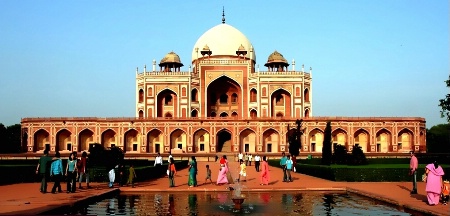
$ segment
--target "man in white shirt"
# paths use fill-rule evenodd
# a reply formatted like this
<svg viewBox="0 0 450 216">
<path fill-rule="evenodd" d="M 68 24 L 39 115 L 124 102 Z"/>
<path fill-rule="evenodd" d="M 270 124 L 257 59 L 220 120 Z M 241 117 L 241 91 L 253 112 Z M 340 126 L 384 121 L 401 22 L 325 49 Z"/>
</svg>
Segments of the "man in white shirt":
<svg viewBox="0 0 450 216">
<path fill-rule="evenodd" d="M 169 152 L 169 156 L 168 161 L 170 164 L 171 159 L 173 156 L 172 157 L 171 152 Z"/>
<path fill-rule="evenodd" d="M 154 166 L 159 165 L 163 165 L 163 159 L 160 155 L 160 153 L 158 153 L 155 159 Z"/>
<path fill-rule="evenodd" d="M 243 154 L 240 152 L 238 155 L 238 161 L 244 160 L 243 159 Z"/>
<path fill-rule="evenodd" d="M 259 155 L 257 153 L 255 157 L 254 156 L 255 162 L 255 168 L 257 172 L 259 172 L 260 162 L 261 159 Z"/>
</svg>

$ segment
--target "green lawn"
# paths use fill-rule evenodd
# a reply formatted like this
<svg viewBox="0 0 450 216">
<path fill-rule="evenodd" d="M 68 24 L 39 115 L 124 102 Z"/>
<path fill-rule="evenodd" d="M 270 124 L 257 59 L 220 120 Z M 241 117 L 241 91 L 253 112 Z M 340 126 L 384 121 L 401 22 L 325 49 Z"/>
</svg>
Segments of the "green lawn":
<svg viewBox="0 0 450 216">
<path fill-rule="evenodd" d="M 346 165 L 338 165 L 334 164 L 330 166 L 333 168 L 353 168 L 357 169 L 364 168 L 409 168 L 409 164 L 376 164 L 360 165 L 356 166 Z M 419 169 L 425 169 L 426 164 L 419 164 Z M 446 164 L 441 164 L 442 168 L 450 168 L 450 165 Z"/>
</svg>

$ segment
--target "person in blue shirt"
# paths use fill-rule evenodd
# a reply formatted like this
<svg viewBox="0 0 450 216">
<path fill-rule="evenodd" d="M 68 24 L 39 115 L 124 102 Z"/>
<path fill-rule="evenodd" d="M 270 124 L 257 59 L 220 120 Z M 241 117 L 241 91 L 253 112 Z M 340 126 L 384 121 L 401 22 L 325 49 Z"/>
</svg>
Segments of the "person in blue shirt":
<svg viewBox="0 0 450 216">
<path fill-rule="evenodd" d="M 280 164 L 283 170 L 283 182 L 286 182 L 287 180 L 286 165 L 287 158 L 286 157 L 284 152 L 283 151 L 282 156 L 280 160 Z"/>
<path fill-rule="evenodd" d="M 61 193 L 62 191 L 60 183 L 62 178 L 63 170 L 62 161 L 60 158 L 60 153 L 58 152 L 56 152 L 55 157 L 55 161 L 54 159 L 51 165 L 50 174 L 50 175 L 54 180 L 55 183 L 54 184 L 52 189 L 52 193 L 56 193 L 56 189 L 58 189 L 58 192 Z"/>
<path fill-rule="evenodd" d="M 290 155 L 287 156 L 286 165 L 286 169 L 287 177 L 286 181 L 288 182 L 292 182 L 291 173 L 291 172 L 293 169 L 293 162 L 290 157 Z"/>
</svg>

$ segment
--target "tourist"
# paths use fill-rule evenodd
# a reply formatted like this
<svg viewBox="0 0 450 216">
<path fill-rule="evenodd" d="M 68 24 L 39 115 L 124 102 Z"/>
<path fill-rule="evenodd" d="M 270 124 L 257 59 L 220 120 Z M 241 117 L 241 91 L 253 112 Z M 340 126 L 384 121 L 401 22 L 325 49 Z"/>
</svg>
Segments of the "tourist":
<svg viewBox="0 0 450 216">
<path fill-rule="evenodd" d="M 286 182 L 287 180 L 287 176 L 286 163 L 287 159 L 284 152 L 283 151 L 282 156 L 280 160 L 280 164 L 283 170 L 283 182 Z"/>
<path fill-rule="evenodd" d="M 243 160 L 243 154 L 240 152 L 239 151 L 238 157 L 238 161 Z"/>
<path fill-rule="evenodd" d="M 86 183 L 87 188 L 91 188 L 89 185 L 89 174 L 87 166 L 88 161 L 87 157 L 87 153 L 84 151 L 82 154 L 81 159 L 77 162 L 79 178 L 79 189 L 83 189 L 82 185 L 81 184 L 83 179 L 83 175 L 85 177 Z"/>
<path fill-rule="evenodd" d="M 248 166 L 249 158 L 249 157 L 248 153 L 245 153 L 245 165 Z"/>
<path fill-rule="evenodd" d="M 42 193 L 47 193 L 47 186 L 48 178 L 50 171 L 50 163 L 52 159 L 48 154 L 49 152 L 46 148 L 44 151 L 44 155 L 40 157 L 36 170 L 36 174 L 39 174 L 41 178 L 41 182 L 40 191 Z"/>
<path fill-rule="evenodd" d="M 444 181 L 443 182 L 442 190 L 441 194 L 441 198 L 443 205 L 447 205 L 448 201 L 449 201 L 450 191 L 449 192 L 450 188 L 450 182 L 448 180 L 446 180 Z"/>
<path fill-rule="evenodd" d="M 444 172 L 441 166 L 435 161 L 436 162 L 427 165 L 426 168 L 425 172 L 426 176 L 426 193 L 427 191 L 428 204 L 432 206 L 438 204 L 443 184 L 443 180 L 442 178 L 444 174 Z"/>
<path fill-rule="evenodd" d="M 60 158 L 60 153 L 58 152 L 57 151 L 55 155 L 56 159 L 51 163 L 50 175 L 54 180 L 54 184 L 51 192 L 54 194 L 56 193 L 56 189 L 58 189 L 58 192 L 61 193 L 62 191 L 60 183 L 62 178 L 63 170 L 62 161 Z"/>
<path fill-rule="evenodd" d="M 240 178 L 241 176 L 244 177 L 244 181 L 246 181 L 246 163 L 245 165 L 244 161 L 241 160 L 240 163 L 240 170 L 238 180 L 238 182 L 240 182 Z"/>
<path fill-rule="evenodd" d="M 410 162 L 410 170 L 409 174 L 412 176 L 413 188 L 410 193 L 413 194 L 417 194 L 417 176 L 418 160 L 416 156 L 415 155 L 414 151 L 411 151 L 410 153 L 411 157 Z"/>
<path fill-rule="evenodd" d="M 67 178 L 67 193 L 75 193 L 76 187 L 76 177 L 77 173 L 76 164 L 77 162 L 74 151 L 69 156 L 66 167 L 65 175 Z"/>
<path fill-rule="evenodd" d="M 196 179 L 197 173 L 197 164 L 195 156 L 191 156 L 191 160 L 189 164 L 189 171 L 188 186 L 191 187 L 196 187 L 197 185 L 197 177 Z"/>
<path fill-rule="evenodd" d="M 172 158 L 170 158 L 169 167 L 168 166 L 169 174 L 169 187 L 175 187 L 174 176 L 175 178 L 176 171 L 174 163 L 174 159 Z"/>
<path fill-rule="evenodd" d="M 293 162 L 290 157 L 290 155 L 287 156 L 286 164 L 287 180 L 286 178 L 287 182 L 292 182 L 291 172 L 293 168 Z"/>
<path fill-rule="evenodd" d="M 226 157 L 227 156 L 223 155 L 220 161 L 220 167 L 217 180 L 216 183 L 218 185 L 226 184 L 230 182 L 228 182 L 227 173 L 228 169 L 226 161 Z"/>
<path fill-rule="evenodd" d="M 169 153 L 168 162 L 170 163 L 173 157 L 171 153 L 171 150 Z"/>
<path fill-rule="evenodd" d="M 134 165 L 132 164 L 130 164 L 129 173 L 127 184 L 127 187 L 130 183 L 133 188 L 134 188 L 134 184 L 135 180 L 137 177 L 134 167 Z"/>
<path fill-rule="evenodd" d="M 248 158 L 250 159 L 248 160 L 249 164 L 248 166 L 251 166 L 252 161 L 253 157 L 251 153 L 250 152 Z"/>
<path fill-rule="evenodd" d="M 268 185 L 269 183 L 270 176 L 269 171 L 269 169 L 267 161 L 267 157 L 265 156 L 263 156 L 263 159 L 261 165 L 261 185 Z"/>
<path fill-rule="evenodd" d="M 158 151 L 156 158 L 155 159 L 154 166 L 156 166 L 159 165 L 157 166 L 163 165 L 163 159 Z"/>
<path fill-rule="evenodd" d="M 297 162 L 296 157 L 295 155 L 292 155 L 293 168 L 293 172 L 296 172 L 296 166 Z"/>
<path fill-rule="evenodd" d="M 206 165 L 206 172 L 205 185 L 208 179 L 209 179 L 211 184 L 212 184 L 211 171 L 209 165 Z"/>
<path fill-rule="evenodd" d="M 112 188 L 114 184 L 115 180 L 115 168 L 118 168 L 118 166 L 114 166 L 114 165 L 110 167 L 109 170 L 108 174 L 109 180 L 109 185 L 108 183 L 109 188 Z"/>
<path fill-rule="evenodd" d="M 118 170 L 119 172 L 119 179 L 118 183 L 119 187 L 122 187 L 125 182 L 125 166 L 123 164 L 119 164 Z"/>
<path fill-rule="evenodd" d="M 260 170 L 260 159 L 261 161 L 259 154 L 256 154 L 255 159 L 255 168 L 258 173 Z"/>
<path fill-rule="evenodd" d="M 229 164 L 227 158 L 227 156 L 225 155 L 222 157 L 224 158 L 227 169 L 226 170 L 226 175 L 228 182 L 228 184 L 234 184 L 234 181 L 232 177 L 231 172 L 229 168 Z"/>
</svg>

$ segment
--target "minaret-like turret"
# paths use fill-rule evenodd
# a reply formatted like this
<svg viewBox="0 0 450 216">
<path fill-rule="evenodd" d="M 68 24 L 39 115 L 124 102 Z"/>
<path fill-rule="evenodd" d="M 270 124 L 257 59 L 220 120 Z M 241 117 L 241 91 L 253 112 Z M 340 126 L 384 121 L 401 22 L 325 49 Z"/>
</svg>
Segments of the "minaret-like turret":
<svg viewBox="0 0 450 216">
<path fill-rule="evenodd" d="M 270 55 L 269 55 L 267 63 L 264 66 L 268 67 L 268 70 L 271 71 L 276 71 L 280 72 L 283 71 L 287 71 L 288 69 L 289 64 L 282 54 L 276 51 L 275 51 Z"/>
<path fill-rule="evenodd" d="M 173 72 L 180 71 L 180 69 L 183 65 L 181 62 L 180 58 L 177 54 L 172 51 L 173 52 L 168 53 L 160 62 L 159 67 L 160 65 L 160 71 L 168 72 L 172 72 L 172 68 L 173 68 Z"/>
</svg>

